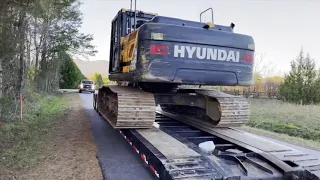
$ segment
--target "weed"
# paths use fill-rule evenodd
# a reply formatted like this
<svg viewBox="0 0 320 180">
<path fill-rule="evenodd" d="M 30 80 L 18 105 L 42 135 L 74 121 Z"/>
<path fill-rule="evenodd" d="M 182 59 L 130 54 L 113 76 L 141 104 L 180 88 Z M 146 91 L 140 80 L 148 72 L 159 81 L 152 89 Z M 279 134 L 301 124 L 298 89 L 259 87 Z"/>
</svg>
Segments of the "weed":
<svg viewBox="0 0 320 180">
<path fill-rule="evenodd" d="M 56 119 L 58 119 L 62 117 L 67 107 L 67 102 L 59 95 L 39 94 L 33 93 L 26 97 L 24 101 L 24 105 L 25 109 L 23 117 L 23 121 L 17 120 L 12 121 L 8 121 L 5 126 L 0 127 L 0 142 L 2 141 L 0 148 L 1 159 L 0 164 L 1 166 L 8 167 L 14 165 L 19 168 L 19 167 L 32 166 L 36 164 L 40 158 L 42 146 L 40 139 L 41 135 L 45 134 L 52 125 Z"/>
<path fill-rule="evenodd" d="M 247 125 L 253 127 L 263 129 L 274 132 L 279 133 L 286 134 L 292 136 L 299 137 L 316 141 L 320 141 L 320 120 L 320 106 L 312 105 L 301 105 L 291 104 L 276 100 L 256 99 L 250 99 L 250 119 Z"/>
</svg>

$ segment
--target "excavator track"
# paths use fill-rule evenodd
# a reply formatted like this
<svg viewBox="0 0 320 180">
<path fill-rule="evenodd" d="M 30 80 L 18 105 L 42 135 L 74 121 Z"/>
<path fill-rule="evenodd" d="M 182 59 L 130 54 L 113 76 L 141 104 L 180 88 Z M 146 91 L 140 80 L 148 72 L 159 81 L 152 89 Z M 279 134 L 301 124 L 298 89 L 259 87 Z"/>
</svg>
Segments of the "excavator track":
<svg viewBox="0 0 320 180">
<path fill-rule="evenodd" d="M 232 95 L 215 90 L 210 90 L 200 89 L 195 91 L 197 92 L 195 93 L 208 97 L 213 98 L 217 100 L 220 106 L 220 110 L 221 114 L 219 124 L 216 126 L 221 127 L 236 127 L 241 126 L 247 123 L 249 119 L 249 105 L 248 100 L 242 97 Z"/>
<path fill-rule="evenodd" d="M 245 98 L 228 94 L 217 90 L 197 89 L 192 89 L 193 93 L 200 102 L 196 105 L 187 105 L 181 106 L 181 104 L 173 102 L 171 105 L 161 104 L 163 111 L 175 114 L 190 120 L 194 123 L 211 127 L 238 127 L 247 123 L 249 119 L 249 103 Z M 124 86 L 114 85 L 112 86 L 105 86 L 100 89 L 98 94 L 99 98 L 97 100 L 98 107 L 97 108 L 100 114 L 105 117 L 115 129 L 138 128 L 152 128 L 155 117 L 156 102 L 154 94 L 144 91 L 138 88 Z M 193 96 L 195 96 L 183 93 L 186 98 Z M 172 94 L 169 96 L 179 96 L 180 92 L 176 94 Z"/>
<path fill-rule="evenodd" d="M 197 96 L 201 103 L 194 105 L 187 106 L 175 105 L 160 105 L 163 111 L 175 114 L 187 119 L 192 119 L 192 122 L 197 124 L 208 125 L 211 127 L 238 127 L 243 125 L 247 123 L 249 119 L 249 103 L 245 98 L 231 95 L 220 91 L 215 90 L 199 89 L 191 89 Z"/>
<path fill-rule="evenodd" d="M 103 86 L 99 91 L 97 101 L 97 110 L 115 129 L 142 128 L 151 128 L 155 120 L 155 102 L 153 94 L 146 92 L 136 88 L 121 86 L 114 85 L 110 86 Z"/>
</svg>

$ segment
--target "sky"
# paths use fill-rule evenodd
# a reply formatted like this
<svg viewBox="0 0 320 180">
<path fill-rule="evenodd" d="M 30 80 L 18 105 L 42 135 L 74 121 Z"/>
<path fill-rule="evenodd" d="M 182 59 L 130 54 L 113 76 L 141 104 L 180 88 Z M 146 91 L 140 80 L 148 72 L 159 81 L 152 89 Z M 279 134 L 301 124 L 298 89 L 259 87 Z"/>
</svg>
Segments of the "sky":
<svg viewBox="0 0 320 180">
<path fill-rule="evenodd" d="M 164 16 L 180 18 L 188 20 L 199 21 L 199 14 L 207 8 L 212 7 L 214 11 L 214 23 L 228 26 L 232 21 L 235 25 L 235 32 L 237 33 L 250 35 L 254 38 L 256 51 L 256 55 L 263 55 L 263 63 L 272 63 L 274 67 L 271 75 L 279 75 L 290 70 L 290 61 L 294 59 L 298 54 L 301 48 L 306 52 L 314 59 L 319 67 L 320 63 L 320 27 L 319 23 L 320 13 L 319 9 L 320 5 L 320 0 L 221 0 L 137 0 L 137 10 L 156 13 Z M 90 57 L 89 60 L 108 60 L 109 58 L 111 23 L 117 12 L 122 8 L 130 9 L 130 0 L 81 0 L 82 4 L 80 9 L 83 14 L 83 24 L 80 32 L 91 34 L 94 36 L 93 43 L 98 51 L 95 57 Z"/>
</svg>

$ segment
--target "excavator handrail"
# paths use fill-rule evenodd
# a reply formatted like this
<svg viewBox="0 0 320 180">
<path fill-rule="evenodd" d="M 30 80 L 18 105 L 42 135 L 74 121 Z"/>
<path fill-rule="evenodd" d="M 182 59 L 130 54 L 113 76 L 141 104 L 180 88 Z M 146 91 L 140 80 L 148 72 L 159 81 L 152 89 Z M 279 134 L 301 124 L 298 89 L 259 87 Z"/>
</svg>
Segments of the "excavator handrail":
<svg viewBox="0 0 320 180">
<path fill-rule="evenodd" d="M 213 9 L 211 8 L 209 8 L 200 13 L 200 22 L 203 22 L 201 20 L 202 14 L 209 10 L 211 10 L 211 16 L 212 14 L 211 20 L 212 18 L 212 24 L 214 24 L 213 11 Z"/>
</svg>

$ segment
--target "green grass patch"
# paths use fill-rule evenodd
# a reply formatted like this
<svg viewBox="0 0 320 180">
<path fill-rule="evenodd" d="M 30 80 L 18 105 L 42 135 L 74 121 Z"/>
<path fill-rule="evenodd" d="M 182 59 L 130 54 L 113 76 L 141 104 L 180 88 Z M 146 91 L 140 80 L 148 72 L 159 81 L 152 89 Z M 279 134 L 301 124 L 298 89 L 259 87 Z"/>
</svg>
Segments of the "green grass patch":
<svg viewBox="0 0 320 180">
<path fill-rule="evenodd" d="M 285 134 L 292 136 L 320 142 L 320 106 L 312 105 L 302 106 L 304 105 L 297 105 L 291 104 L 276 100 L 260 99 L 250 99 L 250 119 L 247 124 L 248 126 L 262 129 L 278 133 Z"/>
<path fill-rule="evenodd" d="M 15 167 L 19 168 L 36 165 L 41 158 L 41 151 L 43 147 L 41 140 L 41 136 L 48 132 L 54 122 L 58 119 L 62 118 L 67 107 L 67 102 L 63 99 L 61 94 L 50 95 L 38 94 L 34 93 L 27 97 L 24 102 L 24 108 L 23 121 L 17 120 L 7 122 L 6 125 L 0 128 L 0 134 L 1 140 L 0 151 L 1 157 L 0 166 L 5 167 L 9 167 L 14 165 Z"/>
<path fill-rule="evenodd" d="M 291 136 L 300 137 L 306 139 L 314 140 L 316 141 L 320 141 L 320 131 L 313 129 L 305 127 L 299 127 L 298 125 L 292 124 L 288 124 L 281 121 L 265 122 L 260 122 L 252 121 L 253 120 L 249 121 L 247 125 L 251 126 L 252 127 L 258 128 L 266 130 L 271 131 L 278 133 L 286 134 Z"/>
<path fill-rule="evenodd" d="M 288 134 L 277 133 L 270 131 L 258 128 L 251 127 L 247 126 L 244 126 L 239 128 L 243 130 L 249 132 L 266 137 L 268 137 L 274 139 L 278 139 L 278 140 L 286 142 L 300 146 L 315 150 L 320 151 L 320 141 L 308 140 L 303 138 L 292 136 L 286 135 Z"/>
</svg>

